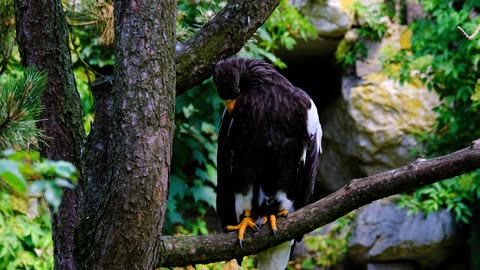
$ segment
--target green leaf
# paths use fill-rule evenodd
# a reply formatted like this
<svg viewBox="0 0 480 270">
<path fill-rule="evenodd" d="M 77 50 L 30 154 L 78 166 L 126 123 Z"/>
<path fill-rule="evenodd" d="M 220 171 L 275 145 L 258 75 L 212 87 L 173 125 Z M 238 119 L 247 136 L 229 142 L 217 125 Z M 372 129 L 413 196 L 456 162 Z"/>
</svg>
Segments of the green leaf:
<svg viewBox="0 0 480 270">
<path fill-rule="evenodd" d="M 72 180 L 76 180 L 75 176 L 76 170 L 75 166 L 71 163 L 66 161 L 55 161 L 53 164 L 55 171 L 56 174 L 61 177 Z"/>
<path fill-rule="evenodd" d="M 206 165 L 206 171 L 208 176 L 207 180 L 208 179 L 212 184 L 217 185 L 217 170 L 213 165 L 209 164 Z"/>
<path fill-rule="evenodd" d="M 205 157 L 203 152 L 196 150 L 194 150 L 193 153 L 193 158 L 200 164 L 205 164 L 207 163 L 207 159 Z"/>
<path fill-rule="evenodd" d="M 179 224 L 184 223 L 184 221 L 182 217 L 182 215 L 177 212 L 168 212 L 168 220 L 173 224 Z"/>
<path fill-rule="evenodd" d="M 52 207 L 54 212 L 56 212 L 57 211 L 59 206 L 60 206 L 62 193 L 61 189 L 57 186 L 55 185 L 51 182 L 45 182 L 45 184 L 44 197 L 47 203 Z"/>
<path fill-rule="evenodd" d="M 185 117 L 186 118 L 188 119 L 189 118 L 194 114 L 195 110 L 194 106 L 192 105 L 194 104 L 189 104 L 188 106 L 184 106 L 182 109 L 182 111 Z"/>
<path fill-rule="evenodd" d="M 75 185 L 73 184 L 69 181 L 65 179 L 61 178 L 58 178 L 54 179 L 55 183 L 60 187 L 62 187 L 70 189 L 74 189 Z"/>
<path fill-rule="evenodd" d="M 54 161 L 50 160 L 46 160 L 44 161 L 39 163 L 35 163 L 34 165 L 34 169 L 41 175 L 44 177 L 51 177 L 55 175 L 55 172 Z"/>
<path fill-rule="evenodd" d="M 201 127 L 201 131 L 208 134 L 214 134 L 216 133 L 216 129 L 214 125 L 210 123 L 204 122 L 202 122 Z"/>
<path fill-rule="evenodd" d="M 208 186 L 202 186 L 198 187 L 195 187 L 191 188 L 191 191 L 195 201 L 197 202 L 199 201 L 203 201 L 205 202 L 212 207 L 216 208 L 216 194 L 213 188 Z"/>
<path fill-rule="evenodd" d="M 0 175 L 5 181 L 8 184 L 12 187 L 17 191 L 21 193 L 23 193 L 26 191 L 27 187 L 27 185 L 25 180 L 21 175 L 20 177 L 16 174 L 10 171 L 6 171 L 1 174 Z"/>
<path fill-rule="evenodd" d="M 187 191 L 187 186 L 184 180 L 183 180 L 176 175 L 174 174 L 173 173 L 170 177 L 169 192 L 169 196 L 173 198 L 174 196 L 178 196 L 180 198 L 178 199 L 183 199 Z"/>
<path fill-rule="evenodd" d="M 0 161 L 0 178 L 4 179 L 5 182 L 17 191 L 21 193 L 25 192 L 27 188 L 27 183 L 25 179 L 21 173 L 20 172 L 18 163 L 10 160 L 2 159 Z"/>
<path fill-rule="evenodd" d="M 283 41 L 284 45 L 287 49 L 288 50 L 292 50 L 296 44 L 296 42 L 294 38 L 290 36 L 286 36 Z"/>
<path fill-rule="evenodd" d="M 29 187 L 29 193 L 32 195 L 37 195 L 41 193 L 42 193 L 45 188 L 45 181 L 41 180 L 36 180 L 38 181 L 34 181 Z"/>
<path fill-rule="evenodd" d="M 206 171 L 199 168 L 198 167 L 195 171 L 195 175 L 199 177 L 200 179 L 208 181 L 209 180 L 209 176 Z"/>
</svg>

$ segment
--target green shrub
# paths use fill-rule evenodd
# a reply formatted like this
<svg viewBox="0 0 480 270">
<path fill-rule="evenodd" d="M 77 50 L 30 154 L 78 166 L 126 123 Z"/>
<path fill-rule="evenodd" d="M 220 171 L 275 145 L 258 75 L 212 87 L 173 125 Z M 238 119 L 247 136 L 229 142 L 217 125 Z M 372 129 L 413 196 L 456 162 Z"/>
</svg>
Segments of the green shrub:
<svg viewBox="0 0 480 270">
<path fill-rule="evenodd" d="M 29 217 L 26 210 L 28 206 L 28 201 L 24 198 L 20 198 L 7 193 L 3 188 L 0 192 L 0 243 L 0 269 L 10 270 L 19 269 L 25 269 L 48 270 L 53 269 L 53 245 L 51 233 L 50 214 L 44 207 L 39 207 L 37 216 Z"/>
<path fill-rule="evenodd" d="M 353 12 L 357 20 L 361 25 L 357 28 L 352 29 L 359 37 L 355 42 L 351 42 L 344 39 L 342 40 L 336 50 L 335 55 L 337 63 L 344 69 L 350 66 L 354 66 L 357 60 L 365 59 L 368 55 L 368 51 L 364 41 L 378 41 L 383 37 L 387 29 L 387 24 L 389 20 L 388 12 L 389 10 L 387 5 L 383 3 L 377 3 L 366 6 L 357 1 L 352 4 Z"/>
<path fill-rule="evenodd" d="M 395 56 L 394 62 L 403 63 L 397 77 L 401 80 L 408 80 L 412 70 L 418 70 L 423 83 L 431 90 L 438 92 L 442 104 L 435 108 L 438 115 L 435 130 L 431 132 L 422 132 L 416 135 L 421 147 L 414 152 L 429 157 L 433 157 L 445 154 L 467 146 L 474 140 L 480 138 L 480 115 L 479 108 L 480 102 L 476 97 L 480 78 L 477 71 L 480 58 L 480 39 L 468 40 L 456 28 L 460 25 L 471 32 L 480 22 L 480 17 L 470 18 L 473 9 L 480 7 L 476 1 L 455 2 L 453 6 L 449 1 L 440 1 L 426 0 L 421 2 L 427 16 L 410 25 L 413 33 L 411 52 L 404 50 Z M 444 181 L 419 189 L 409 196 L 404 195 L 400 201 L 401 205 L 410 207 L 412 212 L 424 211 L 426 213 L 444 208 L 453 212 L 458 220 L 467 223 L 478 209 L 478 201 L 480 197 L 480 171 L 473 172 Z"/>
<path fill-rule="evenodd" d="M 334 222 L 330 224 L 326 233 L 320 233 L 325 229 L 320 228 L 309 234 L 304 236 L 303 241 L 308 249 L 309 251 L 308 258 L 300 258 L 289 263 L 288 269 L 318 269 L 319 266 L 323 269 L 336 265 L 342 262 L 346 255 L 348 250 L 348 243 L 351 232 L 351 223 L 355 216 L 353 212 L 350 213 L 338 219 Z"/>
</svg>

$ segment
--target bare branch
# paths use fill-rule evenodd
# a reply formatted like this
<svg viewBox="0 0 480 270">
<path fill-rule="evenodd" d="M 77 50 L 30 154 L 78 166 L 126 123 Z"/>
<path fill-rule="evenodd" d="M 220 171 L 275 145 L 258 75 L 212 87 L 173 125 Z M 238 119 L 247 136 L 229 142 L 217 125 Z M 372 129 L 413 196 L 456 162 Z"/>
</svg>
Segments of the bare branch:
<svg viewBox="0 0 480 270">
<path fill-rule="evenodd" d="M 213 66 L 218 60 L 227 58 L 237 53 L 243 46 L 253 35 L 258 28 L 262 25 L 279 4 L 279 0 L 252 1 L 236 0 L 231 0 L 217 15 L 203 26 L 197 34 L 184 43 L 177 45 L 176 66 L 177 75 L 176 94 L 180 95 L 192 87 L 199 84 L 210 76 L 213 70 Z"/>
<path fill-rule="evenodd" d="M 478 34 L 480 30 L 480 24 L 478 25 L 477 26 L 475 30 L 471 35 L 467 34 L 465 30 L 464 30 L 459 26 L 457 26 L 460 31 L 464 34 L 467 39 L 471 40 L 475 38 Z"/>
<path fill-rule="evenodd" d="M 480 140 L 475 140 L 471 146 L 447 155 L 428 160 L 419 160 L 403 167 L 368 177 L 353 180 L 341 189 L 330 195 L 291 214 L 287 221 L 280 221 L 277 236 L 274 236 L 269 228 L 264 227 L 262 233 L 248 233 L 243 241 L 243 250 L 238 245 L 235 233 L 203 236 L 188 236 L 182 237 L 162 236 L 162 246 L 159 251 L 161 255 L 159 264 L 163 266 L 183 266 L 193 264 L 200 264 L 228 260 L 247 255 L 253 254 L 302 235 L 331 222 L 353 210 L 378 199 L 443 180 L 480 168 Z"/>
</svg>

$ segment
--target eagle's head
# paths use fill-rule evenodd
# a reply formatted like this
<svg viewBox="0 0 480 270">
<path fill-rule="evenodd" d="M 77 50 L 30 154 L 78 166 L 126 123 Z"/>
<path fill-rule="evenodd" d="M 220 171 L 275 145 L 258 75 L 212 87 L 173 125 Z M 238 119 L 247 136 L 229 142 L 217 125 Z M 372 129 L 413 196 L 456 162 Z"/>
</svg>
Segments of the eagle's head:
<svg viewBox="0 0 480 270">
<path fill-rule="evenodd" d="M 228 60 L 221 60 L 215 65 L 215 69 L 213 75 L 213 80 L 217 87 L 217 91 L 219 96 L 225 103 L 229 112 L 232 113 L 235 103 L 236 98 L 240 95 L 240 88 L 241 72 L 237 65 L 232 65 L 232 62 Z"/>
<path fill-rule="evenodd" d="M 213 75 L 213 79 L 217 87 L 218 94 L 222 100 L 233 100 L 237 98 L 240 93 L 240 70 L 236 65 L 232 65 L 232 62 L 228 60 L 220 60 L 215 66 L 214 74 Z"/>
</svg>

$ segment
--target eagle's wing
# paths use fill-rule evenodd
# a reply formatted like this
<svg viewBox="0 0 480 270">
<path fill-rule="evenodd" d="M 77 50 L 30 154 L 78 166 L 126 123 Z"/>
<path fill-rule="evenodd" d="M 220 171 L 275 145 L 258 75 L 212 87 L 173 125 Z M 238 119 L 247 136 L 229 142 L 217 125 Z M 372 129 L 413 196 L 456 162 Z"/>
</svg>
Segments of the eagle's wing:
<svg viewBox="0 0 480 270">
<path fill-rule="evenodd" d="M 311 106 L 308 110 L 306 122 L 307 124 L 308 138 L 305 145 L 305 158 L 299 162 L 298 174 L 297 178 L 298 188 L 295 198 L 295 209 L 298 209 L 310 203 L 310 199 L 313 192 L 318 168 L 319 156 L 321 152 L 321 145 L 322 131 L 318 116 L 318 113 L 315 104 L 310 99 Z"/>
<path fill-rule="evenodd" d="M 234 189 L 232 177 L 232 171 L 233 155 L 232 146 L 229 139 L 229 130 L 233 121 L 233 119 L 227 111 L 225 110 L 222 117 L 218 138 L 217 165 L 217 197 L 216 201 L 217 209 L 217 213 L 220 218 L 223 229 L 228 225 L 236 224 L 238 222 L 236 219 Z"/>
</svg>

